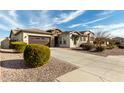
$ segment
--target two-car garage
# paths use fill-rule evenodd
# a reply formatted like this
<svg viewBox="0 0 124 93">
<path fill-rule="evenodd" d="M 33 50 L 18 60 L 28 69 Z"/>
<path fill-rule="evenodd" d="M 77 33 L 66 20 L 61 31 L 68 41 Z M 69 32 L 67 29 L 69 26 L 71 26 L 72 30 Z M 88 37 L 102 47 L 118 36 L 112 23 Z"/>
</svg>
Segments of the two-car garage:
<svg viewBox="0 0 124 93">
<path fill-rule="evenodd" d="M 42 36 L 31 36 L 31 34 L 28 38 L 29 40 L 28 39 L 30 45 L 31 44 L 40 44 L 48 46 L 50 46 L 50 39 L 51 41 L 50 37 Z"/>
</svg>

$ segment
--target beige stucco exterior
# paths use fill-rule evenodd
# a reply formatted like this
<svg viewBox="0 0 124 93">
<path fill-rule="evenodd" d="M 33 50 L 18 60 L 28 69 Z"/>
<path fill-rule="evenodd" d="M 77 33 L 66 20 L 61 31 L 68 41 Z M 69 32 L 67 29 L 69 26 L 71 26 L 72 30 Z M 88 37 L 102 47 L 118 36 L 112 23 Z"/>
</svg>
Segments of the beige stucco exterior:
<svg viewBox="0 0 124 93">
<path fill-rule="evenodd" d="M 79 37 L 79 38 L 76 42 L 76 44 L 74 44 L 74 40 L 73 39 L 70 39 L 70 47 L 74 48 L 72 47 L 78 47 L 83 43 L 87 43 L 87 37 Z M 70 37 L 71 38 L 71 34 Z"/>
<path fill-rule="evenodd" d="M 78 47 L 83 43 L 86 43 L 87 41 L 86 42 L 87 38 L 85 37 L 79 37 L 79 38 L 76 42 L 76 44 L 74 44 L 74 41 L 71 36 L 73 35 L 69 33 L 67 34 L 61 34 L 59 37 L 59 47 L 71 47 L 69 48 Z M 83 39 L 86 38 L 85 40 Z M 61 42 L 61 43 L 60 44 L 60 42 Z M 65 42 L 67 43 L 64 43 Z"/>
<path fill-rule="evenodd" d="M 23 32 L 22 32 L 18 34 L 17 34 L 15 38 L 17 41 L 23 41 Z"/>
<path fill-rule="evenodd" d="M 11 30 L 10 36 L 10 40 L 13 41 L 21 41 L 26 43 L 29 44 L 29 36 L 36 36 L 49 37 L 50 39 L 50 47 L 66 47 L 70 48 L 79 47 L 82 43 L 86 43 L 88 42 L 93 43 L 93 40 L 91 40 L 91 37 L 94 37 L 94 34 L 92 32 L 88 31 L 87 31 L 83 33 L 77 32 L 78 31 L 63 32 L 57 29 L 53 30 L 51 30 L 48 32 L 39 30 L 38 32 L 35 28 L 33 31 L 32 29 L 27 31 L 19 29 L 15 30 Z M 75 34 L 79 35 L 79 37 L 76 41 L 76 44 L 75 42 L 72 38 L 72 34 L 73 35 Z M 6 46 L 7 49 L 9 47 L 9 43 L 7 43 L 11 41 L 4 40 L 2 44 Z M 57 40 L 57 44 L 56 42 Z M 36 30 L 36 33 L 35 31 Z"/>
<path fill-rule="evenodd" d="M 83 37 L 85 36 L 79 37 L 79 38 L 76 42 L 76 44 L 74 44 L 74 40 L 71 38 L 72 34 L 71 32 L 69 33 L 63 33 L 59 35 L 58 40 L 59 47 L 70 47 L 68 48 L 78 47 L 83 43 L 87 43 L 88 41 L 88 37 Z M 55 35 L 56 37 L 55 33 L 54 35 L 41 34 L 33 33 L 28 33 L 23 32 L 19 33 L 17 36 L 16 34 L 16 39 L 20 41 L 22 41 L 28 44 L 29 44 L 29 36 L 39 36 L 50 37 L 51 38 L 50 45 L 52 47 L 54 47 L 55 43 Z M 93 34 L 89 32 L 85 32 L 84 35 L 90 34 L 89 35 L 89 37 L 93 37 L 94 35 Z M 90 43 L 93 43 L 92 39 L 91 41 L 90 39 Z"/>
<path fill-rule="evenodd" d="M 63 33 L 60 35 L 59 36 L 59 47 L 66 47 L 73 48 L 78 47 L 83 43 L 87 43 L 88 42 L 88 38 L 87 34 L 89 34 L 89 42 L 92 43 L 93 43 L 93 40 L 91 40 L 91 37 L 95 37 L 94 36 L 92 33 L 88 32 L 84 33 L 84 36 L 79 36 L 78 40 L 76 40 L 76 44 L 75 44 L 73 39 L 72 38 L 72 33 L 70 32 L 68 33 Z M 66 43 L 63 42 L 67 41 L 66 42 Z M 74 31 L 74 33 L 75 33 L 75 32 Z M 61 42 L 61 43 L 60 44 L 60 42 Z"/>
<path fill-rule="evenodd" d="M 59 36 L 59 47 L 70 47 L 70 36 L 69 35 L 71 34 L 62 34 L 60 35 Z"/>
</svg>

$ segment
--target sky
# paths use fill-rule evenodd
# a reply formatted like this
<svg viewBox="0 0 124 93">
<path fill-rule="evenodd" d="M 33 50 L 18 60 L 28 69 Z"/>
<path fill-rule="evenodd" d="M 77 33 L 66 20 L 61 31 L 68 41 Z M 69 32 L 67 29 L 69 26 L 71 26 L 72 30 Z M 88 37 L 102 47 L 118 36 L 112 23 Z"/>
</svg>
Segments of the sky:
<svg viewBox="0 0 124 93">
<path fill-rule="evenodd" d="M 54 28 L 58 28 L 62 30 L 63 31 L 73 31 L 71 30 L 80 31 L 90 30 L 93 31 L 105 31 L 110 32 L 112 36 L 117 36 L 124 37 L 124 11 L 122 10 L 84 10 L 48 10 L 50 11 L 44 10 L 6 10 L 1 10 L 0 13 L 0 39 L 2 39 L 9 36 L 11 29 L 20 28 L 36 28 L 45 30 Z"/>
</svg>

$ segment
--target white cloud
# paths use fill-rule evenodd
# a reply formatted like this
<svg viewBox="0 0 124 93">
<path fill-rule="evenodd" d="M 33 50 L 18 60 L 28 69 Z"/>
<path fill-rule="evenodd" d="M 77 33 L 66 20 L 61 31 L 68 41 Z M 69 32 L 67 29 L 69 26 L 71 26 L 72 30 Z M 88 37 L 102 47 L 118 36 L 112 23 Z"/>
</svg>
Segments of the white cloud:
<svg viewBox="0 0 124 93">
<path fill-rule="evenodd" d="M 7 21 L 9 25 L 8 26 L 15 28 L 20 27 L 24 27 L 12 18 L 9 17 L 9 16 L 2 14 L 0 14 L 0 18 L 3 18 L 6 22 L 7 24 Z"/>
<path fill-rule="evenodd" d="M 4 25 L 0 24 L 0 29 L 7 30 L 8 30 L 8 27 Z"/>
<path fill-rule="evenodd" d="M 104 25 L 99 25 L 91 27 L 91 28 L 98 29 L 105 29 L 103 30 L 108 31 L 111 30 L 109 31 L 115 30 L 121 28 L 123 28 L 124 27 L 124 23 L 118 23 L 120 24 L 116 24 Z"/>
<path fill-rule="evenodd" d="M 104 11 L 95 15 L 98 17 L 99 17 L 103 16 L 101 17 L 105 16 L 103 17 L 107 16 L 112 15 L 112 13 L 116 11 L 113 10 L 106 10 Z"/>
<path fill-rule="evenodd" d="M 38 27 L 42 29 L 47 30 L 45 29 L 55 28 L 55 26 L 54 22 L 53 22 L 51 17 L 49 13 L 50 12 L 45 10 L 43 11 L 37 11 L 38 15 L 33 15 L 30 17 L 29 24 L 30 27 L 36 27 L 34 28 Z M 36 11 L 35 10 L 35 12 L 36 12 Z"/>
<path fill-rule="evenodd" d="M 75 24 L 68 27 L 68 28 L 72 28 L 76 27 L 81 26 L 81 23 L 77 24 Z"/>
<path fill-rule="evenodd" d="M 112 14 L 112 13 L 116 11 L 113 10 L 106 10 L 108 11 L 104 11 L 100 13 L 96 14 L 96 17 L 98 17 L 98 19 L 87 22 L 86 23 L 74 24 L 68 27 L 71 28 L 72 28 L 80 26 L 86 26 L 90 24 L 92 24 L 99 21 L 109 18 Z"/>
<path fill-rule="evenodd" d="M 17 17 L 16 10 L 11 10 L 7 12 L 9 13 L 9 14 L 12 18 L 16 19 Z"/>
<path fill-rule="evenodd" d="M 76 18 L 86 12 L 83 10 L 76 10 L 78 11 L 74 11 L 69 13 L 64 13 L 60 14 L 60 16 L 55 18 L 54 20 L 56 24 L 59 24 L 68 22 Z"/>
<path fill-rule="evenodd" d="M 118 24 L 103 25 L 99 25 L 91 27 L 91 30 L 95 32 L 96 31 L 102 31 L 106 32 L 104 31 L 111 33 L 112 36 L 119 36 L 124 37 L 124 23 L 120 23 Z"/>
<path fill-rule="evenodd" d="M 106 16 L 108 17 L 105 17 L 94 20 L 84 23 L 81 25 L 86 25 L 94 23 L 108 18 L 109 17 L 111 16 Z"/>
<path fill-rule="evenodd" d="M 99 21 L 106 19 L 111 16 L 107 16 L 102 18 L 97 19 L 84 23 L 74 24 L 68 27 L 71 28 L 72 28 L 80 26 L 86 26 L 90 24 L 92 24 Z"/>
<path fill-rule="evenodd" d="M 51 16 L 52 15 L 48 12 L 50 11 L 40 11 L 36 12 L 39 14 L 37 15 L 32 15 L 30 18 L 29 26 L 32 27 L 34 27 L 35 24 L 35 27 L 39 27 L 43 29 L 57 28 L 56 27 L 56 25 L 71 21 L 72 20 L 76 18 L 85 12 L 83 9 L 83 11 L 81 10 L 77 10 L 79 11 L 74 11 L 67 13 L 60 13 L 58 16 L 58 17 L 53 16 L 55 17 Z"/>
</svg>

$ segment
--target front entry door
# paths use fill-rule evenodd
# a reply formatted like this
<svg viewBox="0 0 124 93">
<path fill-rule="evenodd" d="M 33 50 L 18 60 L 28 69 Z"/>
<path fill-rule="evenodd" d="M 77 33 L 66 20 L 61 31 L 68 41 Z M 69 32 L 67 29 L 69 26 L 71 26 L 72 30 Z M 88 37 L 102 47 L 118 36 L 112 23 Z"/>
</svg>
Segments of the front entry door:
<svg viewBox="0 0 124 93">
<path fill-rule="evenodd" d="M 58 36 L 55 37 L 55 41 L 54 44 L 55 42 L 55 47 L 58 47 L 59 46 L 58 41 Z"/>
</svg>

